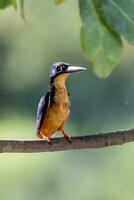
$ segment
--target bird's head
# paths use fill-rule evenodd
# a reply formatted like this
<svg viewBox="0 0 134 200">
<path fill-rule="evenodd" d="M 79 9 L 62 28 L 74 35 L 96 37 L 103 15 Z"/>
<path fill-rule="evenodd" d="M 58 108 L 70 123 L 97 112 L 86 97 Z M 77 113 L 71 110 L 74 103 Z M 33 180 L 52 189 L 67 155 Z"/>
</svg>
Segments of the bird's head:
<svg viewBox="0 0 134 200">
<path fill-rule="evenodd" d="M 56 62 L 58 63 L 54 63 L 51 67 L 50 70 L 50 74 L 51 82 L 54 82 L 55 79 L 59 77 L 61 79 L 65 78 L 65 81 L 71 72 L 72 73 L 82 71 L 87 69 L 83 67 L 73 66 L 67 63 L 61 62 Z"/>
</svg>

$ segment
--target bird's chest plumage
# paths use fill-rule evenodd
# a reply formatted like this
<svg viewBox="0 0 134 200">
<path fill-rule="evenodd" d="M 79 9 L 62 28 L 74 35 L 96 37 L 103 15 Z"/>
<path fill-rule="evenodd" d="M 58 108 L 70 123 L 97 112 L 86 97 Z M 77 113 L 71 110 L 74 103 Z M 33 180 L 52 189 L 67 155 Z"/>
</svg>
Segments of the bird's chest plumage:
<svg viewBox="0 0 134 200">
<path fill-rule="evenodd" d="M 44 120 L 43 127 L 48 133 L 49 136 L 58 130 L 59 130 L 63 127 L 67 120 L 69 115 L 70 109 L 70 102 L 66 88 L 62 88 L 58 87 L 60 88 L 55 88 L 55 91 L 52 97 L 51 97 L 53 100 L 53 102 L 48 111 Z"/>
<path fill-rule="evenodd" d="M 61 122 L 64 121 L 62 122 L 66 121 L 66 120 L 68 117 L 70 110 L 70 103 L 67 91 L 65 88 L 60 88 L 56 89 L 56 90 L 54 98 L 54 103 L 52 107 L 52 110 L 54 110 L 54 114 L 55 116 L 57 121 Z"/>
<path fill-rule="evenodd" d="M 55 94 L 54 101 L 54 105 L 52 106 L 57 107 L 58 111 L 60 112 L 57 112 L 61 115 L 66 115 L 68 112 L 70 107 L 70 103 L 67 91 L 66 89 L 60 88 L 62 89 L 57 89 L 57 90 Z"/>
</svg>

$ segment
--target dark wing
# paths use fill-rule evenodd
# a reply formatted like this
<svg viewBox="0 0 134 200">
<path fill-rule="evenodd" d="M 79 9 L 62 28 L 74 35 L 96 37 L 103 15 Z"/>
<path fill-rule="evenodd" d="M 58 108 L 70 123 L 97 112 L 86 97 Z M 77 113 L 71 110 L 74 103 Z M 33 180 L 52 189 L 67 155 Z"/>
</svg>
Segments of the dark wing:
<svg viewBox="0 0 134 200">
<path fill-rule="evenodd" d="M 50 103 L 50 92 L 47 92 L 46 95 L 43 95 L 40 100 L 38 105 L 37 114 L 36 127 L 37 125 L 37 131 L 41 128 L 43 121 L 48 109 L 49 109 Z"/>
</svg>

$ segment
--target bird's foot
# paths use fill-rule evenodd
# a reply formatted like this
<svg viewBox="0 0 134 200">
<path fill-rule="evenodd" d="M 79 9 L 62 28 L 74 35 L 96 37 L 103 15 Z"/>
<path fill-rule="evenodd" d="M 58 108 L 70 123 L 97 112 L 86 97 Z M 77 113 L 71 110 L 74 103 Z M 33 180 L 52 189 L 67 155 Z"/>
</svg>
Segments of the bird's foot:
<svg viewBox="0 0 134 200">
<path fill-rule="evenodd" d="M 50 137 L 45 136 L 42 132 L 39 132 L 38 135 L 39 138 L 45 140 L 50 144 L 52 145 L 52 143 Z"/>
<path fill-rule="evenodd" d="M 48 143 L 52 145 L 52 142 L 50 138 L 45 136 L 43 139 L 47 141 Z"/>
<path fill-rule="evenodd" d="M 72 140 L 70 136 L 64 132 L 62 130 L 62 133 L 65 139 L 70 143 L 72 143 Z"/>
</svg>

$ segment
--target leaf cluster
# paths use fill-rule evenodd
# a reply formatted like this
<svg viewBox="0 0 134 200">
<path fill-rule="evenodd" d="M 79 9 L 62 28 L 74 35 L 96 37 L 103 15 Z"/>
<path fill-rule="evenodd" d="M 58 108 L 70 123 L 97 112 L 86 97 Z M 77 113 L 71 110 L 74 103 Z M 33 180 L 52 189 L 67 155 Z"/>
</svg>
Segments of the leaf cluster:
<svg viewBox="0 0 134 200">
<path fill-rule="evenodd" d="M 129 43 L 134 44 L 134 10 L 133 12 L 134 4 L 134 0 L 79 0 L 79 5 L 81 21 L 82 22 L 80 34 L 81 40 L 81 45 L 86 57 L 88 61 L 91 65 L 90 65 L 96 75 L 101 78 L 105 78 L 108 77 L 115 67 L 120 63 L 122 55 L 122 38 L 125 38 Z M 17 8 L 19 3 L 21 15 L 23 19 L 25 19 L 24 12 L 24 0 L 9 0 L 0 0 L 0 9 L 3 9 L 11 5 Z M 62 3 L 66 0 L 54 0 L 54 3 L 57 5 Z"/>
<path fill-rule="evenodd" d="M 104 78 L 108 77 L 115 67 L 120 63 L 122 55 L 122 37 L 126 39 L 129 43 L 133 44 L 134 42 L 134 0 L 79 0 L 80 15 L 82 20 L 81 35 L 81 42 L 83 50 L 93 70 L 98 77 Z M 56 3 L 62 3 L 64 0 L 57 0 Z"/>
</svg>

